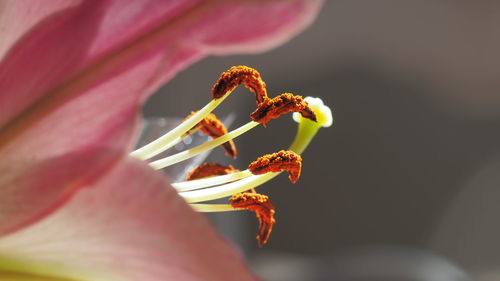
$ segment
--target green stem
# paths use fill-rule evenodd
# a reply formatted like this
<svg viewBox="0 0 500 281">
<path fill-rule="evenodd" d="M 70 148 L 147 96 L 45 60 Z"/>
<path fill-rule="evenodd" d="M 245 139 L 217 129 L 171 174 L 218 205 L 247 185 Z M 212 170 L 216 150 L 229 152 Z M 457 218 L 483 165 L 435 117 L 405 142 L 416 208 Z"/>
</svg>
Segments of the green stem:
<svg viewBox="0 0 500 281">
<path fill-rule="evenodd" d="M 321 126 L 316 123 L 309 120 L 304 119 L 299 123 L 297 132 L 295 137 L 288 150 L 292 150 L 298 154 L 302 154 L 308 146 L 317 133 Z"/>
</svg>

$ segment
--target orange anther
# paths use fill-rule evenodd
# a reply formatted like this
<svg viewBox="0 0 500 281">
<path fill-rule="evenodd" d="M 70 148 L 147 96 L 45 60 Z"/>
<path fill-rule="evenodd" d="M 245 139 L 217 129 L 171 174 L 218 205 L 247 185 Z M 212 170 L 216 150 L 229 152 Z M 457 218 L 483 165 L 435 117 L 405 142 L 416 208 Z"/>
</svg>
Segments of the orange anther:
<svg viewBox="0 0 500 281">
<path fill-rule="evenodd" d="M 222 97 L 228 92 L 234 90 L 238 86 L 242 84 L 256 95 L 257 104 L 258 104 L 269 98 L 267 96 L 266 84 L 262 79 L 258 71 L 252 68 L 245 66 L 233 66 L 227 71 L 222 73 L 220 77 L 213 87 L 212 91 L 213 95 L 213 99 L 217 99 Z"/>
<path fill-rule="evenodd" d="M 270 203 L 268 196 L 256 193 L 250 192 L 246 192 L 242 193 L 236 194 L 229 199 L 231 204 L 234 208 L 243 209 L 247 210 L 254 211 L 259 222 L 259 231 L 257 237 L 256 236 L 259 246 L 262 246 L 267 243 L 268 240 L 272 231 L 273 226 L 276 222 L 274 218 L 275 211 L 275 207 Z"/>
<path fill-rule="evenodd" d="M 263 174 L 270 172 L 279 172 L 285 170 L 289 173 L 289 178 L 293 184 L 299 179 L 301 173 L 302 161 L 301 156 L 292 151 L 282 150 L 276 153 L 268 154 L 260 157 L 249 165 L 248 168 L 252 174 L 258 175 Z"/>
<path fill-rule="evenodd" d="M 289 112 L 299 112 L 303 117 L 311 120 L 317 122 L 316 116 L 314 112 L 309 106 L 307 102 L 301 96 L 295 95 L 289 93 L 285 93 L 270 99 L 264 100 L 262 103 L 258 104 L 258 108 L 250 115 L 253 121 L 264 124 L 264 125 L 272 119 L 278 118 L 278 117 Z"/>
<path fill-rule="evenodd" d="M 222 122 L 217 118 L 215 114 L 210 113 L 201 121 L 195 126 L 185 133 L 185 135 L 191 134 L 193 132 L 197 130 L 201 130 L 205 134 L 209 136 L 213 139 L 217 138 L 228 133 L 228 131 Z M 222 144 L 222 145 L 226 152 L 226 155 L 236 158 L 237 154 L 237 150 L 233 140 L 229 140 L 229 141 Z M 193 112 L 185 118 L 187 119 L 197 112 Z"/>
<path fill-rule="evenodd" d="M 187 175 L 186 180 L 187 181 L 199 179 L 214 176 L 224 175 L 232 173 L 239 172 L 239 170 L 234 168 L 232 165 L 226 166 L 215 163 L 202 163 L 204 164 L 200 165 L 193 170 Z"/>
</svg>

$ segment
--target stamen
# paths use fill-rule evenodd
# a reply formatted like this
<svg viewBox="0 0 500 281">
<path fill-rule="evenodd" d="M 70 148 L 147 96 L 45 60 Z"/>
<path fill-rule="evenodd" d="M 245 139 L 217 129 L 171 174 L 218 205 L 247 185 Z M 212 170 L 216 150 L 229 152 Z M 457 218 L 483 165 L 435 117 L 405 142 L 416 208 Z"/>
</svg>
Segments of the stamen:
<svg viewBox="0 0 500 281">
<path fill-rule="evenodd" d="M 274 219 L 275 207 L 270 202 L 268 196 L 256 193 L 253 189 L 252 191 L 236 194 L 229 199 L 231 204 L 189 204 L 193 209 L 199 212 L 223 212 L 241 210 L 245 210 L 254 211 L 259 223 L 259 230 L 257 238 L 260 247 L 266 244 L 269 238 L 276 220 Z"/>
<path fill-rule="evenodd" d="M 193 170 L 187 175 L 186 180 L 186 181 L 190 181 L 198 179 L 220 175 L 225 175 L 241 171 L 237 169 L 232 166 L 233 165 L 226 166 L 216 163 L 202 163 L 204 164 L 200 165 Z"/>
<path fill-rule="evenodd" d="M 237 209 L 242 209 L 254 211 L 259 222 L 259 231 L 257 238 L 259 246 L 263 246 L 268 240 L 275 222 L 274 215 L 275 211 L 274 206 L 270 204 L 268 196 L 257 194 L 254 189 L 251 189 L 246 192 L 234 195 L 230 199 L 231 205 L 223 204 L 193 204 L 193 207 L 199 211 L 203 210 L 212 212 L 219 211 L 225 211 Z M 203 163 L 188 174 L 187 181 L 210 177 L 217 175 L 225 175 L 237 172 L 240 170 L 234 168 L 232 165 L 226 166 L 216 163 Z"/>
<path fill-rule="evenodd" d="M 267 95 L 266 84 L 262 79 L 258 71 L 252 68 L 245 66 L 233 66 L 227 71 L 223 73 L 213 87 L 212 91 L 213 95 L 213 99 L 218 99 L 223 96 L 226 92 L 234 90 L 238 86 L 242 84 L 251 91 L 255 94 L 257 103 L 258 104 L 268 99 Z"/>
<path fill-rule="evenodd" d="M 148 144 L 130 153 L 131 156 L 144 160 L 149 159 L 172 147 L 181 140 L 183 135 L 201 121 L 221 103 L 227 98 L 236 87 L 242 84 L 256 94 L 257 105 L 267 99 L 267 94 L 266 85 L 261 78 L 259 73 L 254 69 L 244 66 L 236 66 L 223 73 L 213 87 L 213 100 L 200 110 L 175 128 L 159 138 Z"/>
<path fill-rule="evenodd" d="M 217 138 L 228 133 L 228 131 L 222 122 L 217 118 L 215 114 L 210 113 L 201 121 L 195 126 L 185 133 L 185 135 L 189 135 L 193 133 L 198 130 L 201 130 L 205 134 L 209 136 L 213 139 Z M 222 144 L 222 145 L 226 152 L 226 155 L 236 158 L 237 154 L 237 150 L 233 140 L 229 140 L 229 141 Z M 187 119 L 197 112 L 193 112 L 185 118 Z"/>
<path fill-rule="evenodd" d="M 307 102 L 301 96 L 295 95 L 289 93 L 285 93 L 270 99 L 268 99 L 258 105 L 258 108 L 249 116 L 255 121 L 264 124 L 264 125 L 272 119 L 278 118 L 282 115 L 292 111 L 295 112 L 299 112 L 305 118 L 309 119 L 313 121 L 317 121 L 316 116 L 313 110 L 309 107 Z"/>
<path fill-rule="evenodd" d="M 249 165 L 248 168 L 254 175 L 258 175 L 263 174 L 270 172 L 280 172 L 286 170 L 289 174 L 289 178 L 292 183 L 296 183 L 299 178 L 301 173 L 302 161 L 301 156 L 292 151 L 282 150 L 276 153 L 270 154 L 260 157 Z"/>
<path fill-rule="evenodd" d="M 231 182 L 249 177 L 252 175 L 259 175 L 267 173 L 271 173 L 280 172 L 286 170 L 289 174 L 289 178 L 294 184 L 301 175 L 302 157 L 292 151 L 285 151 L 283 150 L 276 153 L 265 155 L 260 157 L 249 165 L 247 170 L 240 171 L 231 165 L 225 166 L 215 163 L 204 163 L 189 173 L 185 182 L 180 182 L 171 184 L 178 192 L 200 189 L 207 187 Z"/>
<path fill-rule="evenodd" d="M 269 202 L 269 197 L 265 195 L 260 194 L 251 192 L 243 192 L 235 195 L 230 198 L 231 207 L 253 211 L 254 211 L 259 222 L 259 231 L 257 237 L 258 242 L 259 246 L 263 246 L 268 240 L 270 236 L 273 226 L 276 222 L 274 218 L 275 211 L 275 207 Z"/>
</svg>

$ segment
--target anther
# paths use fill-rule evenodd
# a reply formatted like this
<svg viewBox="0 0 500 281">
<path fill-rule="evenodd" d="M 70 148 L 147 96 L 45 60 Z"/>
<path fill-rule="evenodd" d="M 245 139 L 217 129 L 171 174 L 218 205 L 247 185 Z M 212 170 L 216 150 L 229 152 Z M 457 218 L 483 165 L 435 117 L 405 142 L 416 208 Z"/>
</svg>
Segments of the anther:
<svg viewBox="0 0 500 281">
<path fill-rule="evenodd" d="M 289 173 L 289 178 L 292 183 L 296 183 L 299 178 L 301 173 L 302 161 L 301 156 L 294 152 L 282 150 L 276 153 L 268 154 L 260 157 L 249 165 L 248 168 L 252 174 L 257 175 L 264 174 L 270 172 L 279 172 L 285 170 Z"/>
<path fill-rule="evenodd" d="M 200 165 L 190 172 L 189 173 L 186 178 L 186 181 L 189 181 L 213 176 L 226 175 L 232 173 L 238 172 L 240 171 L 232 166 L 233 165 L 226 166 L 216 163 L 207 163 L 207 162 Z"/>
<path fill-rule="evenodd" d="M 210 113 L 201 121 L 187 132 L 183 135 L 188 135 L 192 133 L 197 130 L 201 130 L 205 134 L 209 136 L 213 139 L 217 138 L 228 133 L 228 131 L 222 122 L 217 118 L 215 114 Z M 237 150 L 233 140 L 229 140 L 229 141 L 222 144 L 222 146 L 225 150 L 227 155 L 236 158 L 237 154 Z M 197 110 L 188 115 L 185 119 L 189 118 L 193 115 L 197 113 Z"/>
<path fill-rule="evenodd" d="M 268 99 L 266 87 L 265 83 L 262 79 L 258 71 L 252 68 L 245 66 L 233 66 L 227 71 L 222 73 L 220 77 L 213 87 L 212 91 L 213 95 L 212 94 L 213 99 L 217 99 L 223 96 L 228 92 L 234 90 L 238 86 L 242 84 L 256 95 L 257 104 L 258 104 Z"/>
<path fill-rule="evenodd" d="M 272 119 L 275 119 L 286 113 L 291 112 L 299 112 L 303 117 L 311 120 L 315 122 L 317 121 L 314 111 L 310 108 L 308 104 L 302 97 L 298 95 L 294 95 L 290 93 L 285 93 L 275 97 L 271 99 L 268 99 L 259 104 L 257 109 L 250 115 L 253 121 L 264 124 L 264 125 Z"/>
<path fill-rule="evenodd" d="M 268 240 L 272 231 L 273 226 L 276 222 L 274 218 L 275 211 L 275 207 L 270 203 L 268 196 L 252 192 L 245 192 L 234 195 L 229 199 L 232 207 L 239 209 L 243 209 L 247 210 L 254 211 L 259 222 L 259 231 L 257 237 L 256 236 L 259 246 L 262 246 L 267 243 Z"/>
</svg>

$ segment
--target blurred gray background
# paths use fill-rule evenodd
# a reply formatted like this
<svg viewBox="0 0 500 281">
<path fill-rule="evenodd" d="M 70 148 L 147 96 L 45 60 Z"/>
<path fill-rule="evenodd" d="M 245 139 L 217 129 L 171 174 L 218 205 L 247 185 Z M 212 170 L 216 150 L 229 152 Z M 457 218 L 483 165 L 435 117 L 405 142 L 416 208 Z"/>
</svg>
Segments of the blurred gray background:
<svg viewBox="0 0 500 281">
<path fill-rule="evenodd" d="M 256 271 L 268 280 L 440 280 L 500 280 L 500 55 L 500 1 L 339 0 L 326 2 L 316 22 L 307 30 L 285 45 L 265 54 L 208 58 L 181 73 L 149 101 L 145 109 L 145 116 L 182 117 L 206 104 L 210 98 L 210 91 L 219 74 L 233 65 L 247 65 L 260 70 L 271 96 L 286 92 L 320 97 L 334 110 L 335 126 L 321 131 L 303 156 L 304 164 L 302 178 L 293 186 L 284 175 L 259 188 L 260 192 L 270 195 L 277 210 L 277 222 L 268 245 L 259 250 L 255 239 L 257 222 L 253 214 L 240 212 L 215 217 L 221 229 L 246 251 Z M 257 157 L 288 147 L 295 133 L 296 125 L 289 116 L 269 123 L 268 128 L 258 128 L 235 140 L 240 152 L 237 162 L 226 159 L 217 148 L 208 160 L 231 163 L 242 169 Z M 253 95 L 244 89 L 240 89 L 215 111 L 220 116 L 236 113 L 231 129 L 247 122 L 255 106 Z"/>
</svg>

